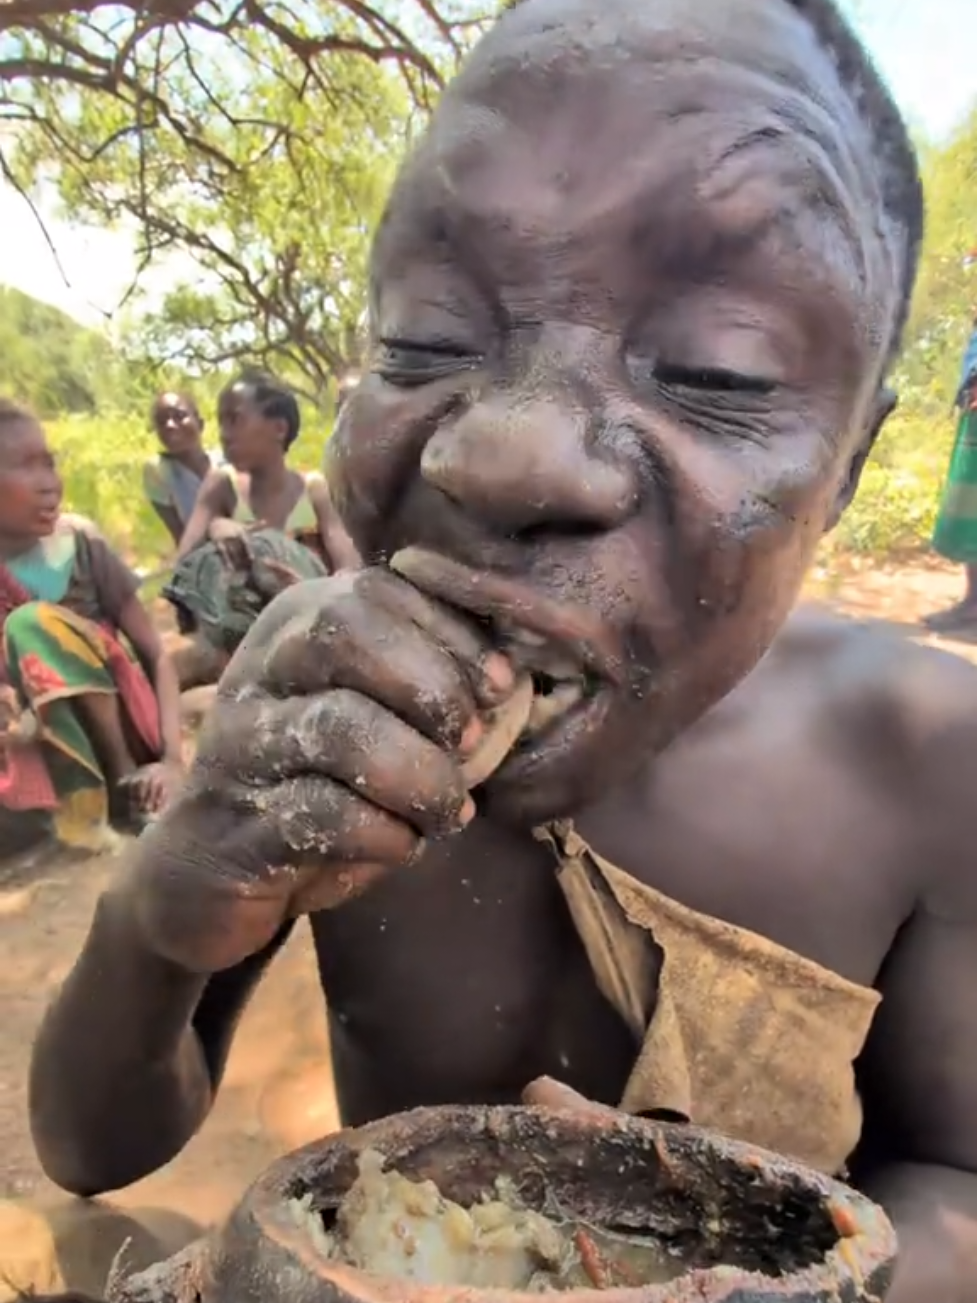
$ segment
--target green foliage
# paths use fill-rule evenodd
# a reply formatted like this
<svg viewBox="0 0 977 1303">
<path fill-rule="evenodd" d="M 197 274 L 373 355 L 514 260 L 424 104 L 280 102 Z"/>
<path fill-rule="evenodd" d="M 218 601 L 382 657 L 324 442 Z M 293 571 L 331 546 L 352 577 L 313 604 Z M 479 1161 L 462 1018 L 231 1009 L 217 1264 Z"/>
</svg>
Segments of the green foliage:
<svg viewBox="0 0 977 1303">
<path fill-rule="evenodd" d="M 167 534 L 142 495 L 142 466 L 155 449 L 155 439 L 144 416 L 96 416 L 71 416 L 44 424 L 51 446 L 55 450 L 65 486 L 65 508 L 94 520 L 130 561 L 151 566 L 171 549 Z"/>
<path fill-rule="evenodd" d="M 929 543 L 955 432 L 956 416 L 952 410 L 964 348 L 977 310 L 977 267 L 964 268 L 965 255 L 977 247 L 977 109 L 945 147 L 923 151 L 923 166 L 927 205 L 927 231 L 906 346 L 893 382 L 901 401 L 865 471 L 857 497 L 839 527 L 824 546 L 827 557 L 842 550 L 887 555 L 925 549 Z"/>
<path fill-rule="evenodd" d="M 895 415 L 876 452 L 865 468 L 855 502 L 825 546 L 828 552 L 854 552 L 888 556 L 911 553 L 927 545 L 932 534 L 939 498 L 939 492 L 952 444 L 953 427 L 943 412 L 939 419 L 925 425 L 921 416 Z"/>
<path fill-rule="evenodd" d="M 0 286 L 0 393 L 27 404 L 43 415 L 59 413 L 88 413 L 138 401 L 139 395 L 145 396 L 147 379 L 143 369 L 126 361 L 100 332 L 83 327 L 65 314 L 14 289 Z"/>
<path fill-rule="evenodd" d="M 128 52 L 135 82 L 165 94 L 165 105 L 149 97 L 134 120 L 132 104 L 92 88 L 45 80 L 31 87 L 30 120 L 19 128 L 13 172 L 26 188 L 39 176 L 52 177 L 71 216 L 100 226 L 125 226 L 137 233 L 145 261 L 169 256 L 175 280 L 164 301 L 139 314 L 137 346 L 158 365 L 179 367 L 209 378 L 245 361 L 269 366 L 315 400 L 328 400 L 336 382 L 360 363 L 369 232 L 375 227 L 409 128 L 410 110 L 404 82 L 396 73 L 357 54 L 337 52 L 315 73 L 260 25 L 227 38 L 197 31 L 192 44 L 176 32 L 162 32 Z M 324 0 L 316 20 L 344 33 L 350 21 L 342 4 Z"/>
</svg>

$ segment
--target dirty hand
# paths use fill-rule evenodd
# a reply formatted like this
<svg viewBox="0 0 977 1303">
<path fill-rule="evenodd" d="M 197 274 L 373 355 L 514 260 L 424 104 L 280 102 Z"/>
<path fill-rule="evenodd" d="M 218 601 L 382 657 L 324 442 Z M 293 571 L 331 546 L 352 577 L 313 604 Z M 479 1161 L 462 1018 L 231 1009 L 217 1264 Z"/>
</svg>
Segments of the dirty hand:
<svg viewBox="0 0 977 1303">
<path fill-rule="evenodd" d="M 208 531 L 209 539 L 216 544 L 245 537 L 249 531 L 255 527 L 251 524 L 222 517 L 218 517 L 211 522 Z"/>
<path fill-rule="evenodd" d="M 263 523 L 257 521 L 245 523 L 225 518 L 218 518 L 211 522 L 208 532 L 209 538 L 228 563 L 236 569 L 246 569 L 253 558 L 249 535 L 264 527 Z"/>
<path fill-rule="evenodd" d="M 596 1121 L 606 1121 L 623 1115 L 625 1111 L 589 1099 L 560 1081 L 544 1076 L 534 1080 L 525 1087 L 522 1093 L 522 1102 L 527 1105 L 577 1114 Z M 687 1116 L 667 1108 L 640 1111 L 632 1116 L 673 1124 L 687 1124 L 690 1120 Z"/>
<path fill-rule="evenodd" d="M 380 875 L 415 858 L 425 837 L 458 831 L 475 813 L 463 764 L 484 737 L 482 717 L 514 693 L 513 671 L 480 629 L 386 570 L 370 569 L 305 582 L 287 590 L 262 613 L 229 664 L 186 783 L 176 799 L 141 840 L 129 880 L 137 917 L 152 948 L 198 973 L 220 971 L 265 948 L 292 916 L 344 903 Z"/>
<path fill-rule="evenodd" d="M 287 588 L 302 581 L 302 576 L 293 568 L 280 561 L 262 558 L 255 566 L 252 577 L 252 583 L 259 593 L 270 601 Z"/>
<path fill-rule="evenodd" d="M 539 1077 L 532 1082 L 522 1091 L 522 1103 L 529 1105 L 602 1119 L 619 1115 L 619 1110 L 590 1100 L 572 1088 L 550 1077 Z"/>
<path fill-rule="evenodd" d="M 147 814 L 156 815 L 163 810 L 175 794 L 183 778 L 183 770 L 181 765 L 175 761 L 164 760 L 141 767 L 128 779 L 126 784 L 131 791 L 138 809 Z"/>
</svg>

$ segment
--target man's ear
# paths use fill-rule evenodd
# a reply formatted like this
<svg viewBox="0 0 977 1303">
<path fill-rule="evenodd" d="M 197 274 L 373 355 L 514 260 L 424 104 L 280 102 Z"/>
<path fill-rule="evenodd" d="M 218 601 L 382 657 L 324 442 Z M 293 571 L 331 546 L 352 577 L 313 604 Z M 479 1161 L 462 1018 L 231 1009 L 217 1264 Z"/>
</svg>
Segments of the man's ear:
<svg viewBox="0 0 977 1303">
<path fill-rule="evenodd" d="M 892 415 L 898 404 L 898 394 L 892 389 L 884 385 L 876 395 L 862 436 L 853 450 L 845 475 L 839 488 L 825 527 L 825 532 L 832 530 L 838 523 L 842 515 L 851 503 L 858 488 L 863 468 L 885 422 Z"/>
</svg>

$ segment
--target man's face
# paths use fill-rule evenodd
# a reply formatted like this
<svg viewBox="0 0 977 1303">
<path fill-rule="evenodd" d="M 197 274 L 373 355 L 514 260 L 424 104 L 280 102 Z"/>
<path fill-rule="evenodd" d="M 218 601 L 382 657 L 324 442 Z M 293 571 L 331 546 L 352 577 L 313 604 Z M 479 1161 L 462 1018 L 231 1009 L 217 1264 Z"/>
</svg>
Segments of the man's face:
<svg viewBox="0 0 977 1303">
<path fill-rule="evenodd" d="M 896 300 L 895 273 L 876 233 L 878 206 L 865 132 L 811 31 L 782 0 L 733 0 L 719 7 L 661 0 L 527 0 L 484 41 L 441 105 L 428 136 L 399 181 L 376 243 L 373 287 L 374 365 L 346 406 L 329 455 L 339 501 L 357 540 L 375 558 L 415 544 L 457 564 L 432 586 L 453 603 L 494 621 L 504 642 L 520 629 L 557 645 L 576 670 L 575 685 L 559 689 L 567 709 L 512 754 L 486 792 L 500 812 L 533 821 L 572 811 L 618 782 L 730 690 L 754 666 L 789 611 L 817 539 L 845 500 L 870 434 Z"/>
<path fill-rule="evenodd" d="M 202 430 L 202 424 L 199 414 L 189 401 L 176 393 L 164 393 L 159 396 L 153 409 L 153 424 L 160 442 L 165 451 L 175 456 L 185 453 L 199 446 Z"/>
</svg>

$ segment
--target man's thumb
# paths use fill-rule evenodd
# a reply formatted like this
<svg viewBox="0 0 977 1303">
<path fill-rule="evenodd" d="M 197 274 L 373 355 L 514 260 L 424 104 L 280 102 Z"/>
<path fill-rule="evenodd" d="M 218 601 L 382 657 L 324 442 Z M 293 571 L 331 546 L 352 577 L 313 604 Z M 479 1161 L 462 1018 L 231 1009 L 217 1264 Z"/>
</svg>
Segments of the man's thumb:
<svg viewBox="0 0 977 1303">
<path fill-rule="evenodd" d="M 523 1102 L 529 1105 L 605 1119 L 618 1114 L 617 1110 L 588 1099 L 570 1087 L 549 1077 L 540 1077 L 529 1084 L 522 1093 Z"/>
</svg>

